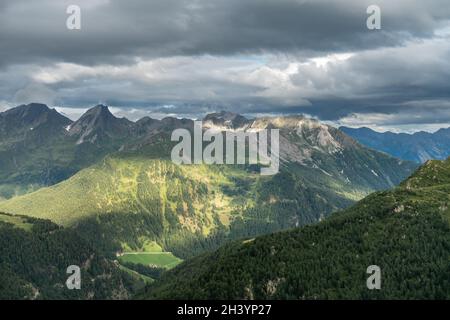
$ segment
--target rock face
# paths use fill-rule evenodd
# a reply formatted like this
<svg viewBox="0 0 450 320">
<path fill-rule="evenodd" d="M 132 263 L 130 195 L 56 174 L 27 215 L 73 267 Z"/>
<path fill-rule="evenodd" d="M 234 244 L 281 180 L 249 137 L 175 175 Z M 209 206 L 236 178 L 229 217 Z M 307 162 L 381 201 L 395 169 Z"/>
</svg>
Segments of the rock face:
<svg viewBox="0 0 450 320">
<path fill-rule="evenodd" d="M 257 119 L 250 125 L 250 129 L 256 130 L 263 129 L 279 129 L 282 141 L 280 141 L 280 152 L 282 159 L 289 161 L 296 161 L 303 163 L 307 160 L 311 161 L 313 152 L 318 151 L 329 154 L 333 154 L 346 148 L 357 146 L 351 139 L 346 139 L 339 131 L 332 127 L 321 123 L 318 121 L 300 116 L 292 116 L 290 117 L 262 118 Z"/>
<path fill-rule="evenodd" d="M 279 129 L 280 136 L 279 147 L 280 160 L 285 167 L 294 164 L 308 168 L 313 172 L 317 172 L 342 181 L 349 185 L 355 184 L 364 185 L 370 189 L 374 182 L 379 189 L 392 187 L 402 179 L 404 173 L 411 172 L 417 166 L 407 161 L 400 161 L 375 151 L 366 148 L 339 130 L 331 126 L 324 124 L 319 121 L 301 116 L 265 117 L 250 119 L 231 113 L 222 112 L 209 115 L 204 118 L 203 123 L 205 129 L 214 129 L 224 131 L 234 131 L 257 132 L 264 129 Z M 402 167 L 403 174 L 397 175 L 397 167 Z"/>
<path fill-rule="evenodd" d="M 203 119 L 203 126 L 206 128 L 214 128 L 222 130 L 226 130 L 233 129 L 235 130 L 240 129 L 246 129 L 251 121 L 241 115 L 234 113 L 222 111 L 221 112 L 209 114 Z"/>
<path fill-rule="evenodd" d="M 124 118 L 120 119 L 115 117 L 109 110 L 107 106 L 102 105 L 98 105 L 90 109 L 84 114 L 74 123 L 69 127 L 69 135 L 78 137 L 77 144 L 80 144 L 84 142 L 99 143 L 109 139 L 119 138 L 123 139 L 131 135 L 132 129 L 137 125 Z"/>
<path fill-rule="evenodd" d="M 56 110 L 48 108 L 46 105 L 42 104 L 32 103 L 33 104 L 23 105 L 8 110 L 4 112 L 0 113 L 0 136 L 1 140 L 0 144 L 17 141 L 21 139 L 30 138 L 37 135 L 44 135 L 59 134 L 63 133 L 63 128 L 71 124 L 71 120 L 58 113 Z M 50 138 L 52 137 L 41 137 L 41 139 Z"/>
</svg>

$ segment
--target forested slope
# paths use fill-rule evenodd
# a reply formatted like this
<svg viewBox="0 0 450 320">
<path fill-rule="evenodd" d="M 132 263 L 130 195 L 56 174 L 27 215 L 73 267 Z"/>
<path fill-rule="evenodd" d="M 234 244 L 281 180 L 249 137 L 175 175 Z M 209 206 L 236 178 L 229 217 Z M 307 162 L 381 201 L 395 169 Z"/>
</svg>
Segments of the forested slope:
<svg viewBox="0 0 450 320">
<path fill-rule="evenodd" d="M 347 210 L 334 214 L 327 220 L 315 225 L 232 243 L 221 248 L 213 253 L 203 255 L 185 262 L 164 276 L 143 294 L 143 298 L 202 299 L 371 299 L 450 299 L 450 209 L 450 160 L 443 162 L 429 161 L 399 187 L 394 190 L 374 193 Z M 382 281 L 381 290 L 368 290 L 366 286 L 367 268 L 370 264 L 381 267 Z"/>
<path fill-rule="evenodd" d="M 144 283 L 136 277 L 132 277 L 121 271 L 113 261 L 107 259 L 97 251 L 87 242 L 72 230 L 62 228 L 48 221 L 21 216 L 12 216 L 0 213 L 0 276 L 0 299 L 128 299 L 136 289 Z M 81 290 L 69 290 L 65 283 L 70 274 L 66 274 L 67 268 L 72 265 L 81 267 Z"/>
</svg>

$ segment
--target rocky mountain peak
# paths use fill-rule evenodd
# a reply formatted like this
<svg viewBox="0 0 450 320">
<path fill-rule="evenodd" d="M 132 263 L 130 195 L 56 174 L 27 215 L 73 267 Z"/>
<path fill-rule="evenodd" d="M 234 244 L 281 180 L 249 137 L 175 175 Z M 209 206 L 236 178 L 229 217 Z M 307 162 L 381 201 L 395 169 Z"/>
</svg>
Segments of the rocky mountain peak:
<svg viewBox="0 0 450 320">
<path fill-rule="evenodd" d="M 38 103 L 30 103 L 32 104 L 23 105 L 10 109 L 4 112 L 0 113 L 0 129 L 3 139 L 8 138 L 6 137 L 35 130 L 43 130 L 55 133 L 61 130 L 72 122 L 71 120 L 58 113 L 55 109 L 50 109 L 47 105 Z"/>
<path fill-rule="evenodd" d="M 26 105 L 21 105 L 17 107 L 13 108 L 1 113 L 1 118 L 10 120 L 15 121 L 20 121 L 22 125 L 31 124 L 44 118 L 48 118 L 50 116 L 57 117 L 61 120 L 67 120 L 64 122 L 70 122 L 70 120 L 66 118 L 53 109 L 50 109 L 47 105 L 38 103 L 31 103 Z"/>
<path fill-rule="evenodd" d="M 244 128 L 248 126 L 251 121 L 239 114 L 225 111 L 220 111 L 220 112 L 208 114 L 203 120 L 203 124 L 205 128 L 214 128 L 226 130 L 229 129 L 235 129 Z"/>
<path fill-rule="evenodd" d="M 110 138 L 115 136 L 120 137 L 124 137 L 130 132 L 130 128 L 133 124 L 132 122 L 124 118 L 119 119 L 112 114 L 107 106 L 100 104 L 88 110 L 74 123 L 69 127 L 69 135 L 78 135 L 79 137 L 78 144 L 88 141 L 93 143 L 99 139 L 108 137 Z"/>
<path fill-rule="evenodd" d="M 94 118 L 95 119 L 110 120 L 117 119 L 110 111 L 108 107 L 100 104 L 90 109 L 84 114 L 80 118 L 79 120 L 85 121 L 85 120 Z"/>
</svg>

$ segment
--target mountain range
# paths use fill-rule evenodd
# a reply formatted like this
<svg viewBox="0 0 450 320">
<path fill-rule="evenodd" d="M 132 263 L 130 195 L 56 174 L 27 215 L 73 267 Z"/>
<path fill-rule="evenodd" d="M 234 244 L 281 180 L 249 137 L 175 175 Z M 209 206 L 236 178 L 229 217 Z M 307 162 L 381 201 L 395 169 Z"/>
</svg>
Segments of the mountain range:
<svg viewBox="0 0 450 320">
<path fill-rule="evenodd" d="M 97 106 L 88 111 L 78 120 L 57 131 L 61 138 L 52 145 L 63 146 L 73 154 L 90 151 L 90 158 L 76 161 L 77 157 L 72 158 L 69 166 L 73 173 L 77 167 L 87 166 L 62 182 L 0 203 L 0 211 L 50 220 L 67 228 L 88 224 L 100 229 L 94 235 L 104 235 L 101 244 L 119 250 L 125 246 L 140 249 L 147 241 L 156 241 L 164 248 L 186 257 L 198 252 L 196 242 L 208 239 L 214 247 L 230 238 L 260 234 L 316 222 L 333 212 L 346 207 L 373 191 L 392 188 L 413 171 L 415 165 L 363 147 L 337 129 L 301 116 L 248 119 L 241 116 L 222 113 L 208 115 L 204 122 L 206 128 L 216 127 L 222 130 L 257 130 L 269 128 L 280 128 L 280 174 L 264 178 L 251 166 L 208 165 L 176 166 L 170 160 L 170 151 L 174 143 L 170 139 L 170 133 L 178 127 L 193 128 L 193 120 L 169 118 L 159 120 L 145 118 L 135 123 L 114 117 L 105 106 Z M 118 219 L 127 219 L 127 226 L 106 231 L 104 226 L 115 226 Z M 142 225 L 131 236 L 129 231 L 138 225 Z M 186 246 L 195 240 L 195 248 Z M 59 153 L 50 149 L 49 156 Z M 34 170 L 42 170 L 38 163 Z M 58 126 L 67 125 L 66 120 Z"/>
<path fill-rule="evenodd" d="M 29 104 L 10 109 L 0 114 L 0 197 L 7 198 L 35 190 L 43 186 L 51 185 L 66 179 L 81 169 L 94 163 L 109 153 L 115 151 L 120 143 L 117 139 L 111 139 L 117 137 L 116 130 L 122 134 L 128 127 L 128 121 L 113 117 L 106 108 L 97 107 L 92 109 L 75 122 L 42 104 Z"/>
<path fill-rule="evenodd" d="M 75 122 L 69 119 L 43 104 L 33 103 L 28 105 L 22 105 L 0 113 L 0 198 L 6 199 L 63 181 L 82 169 L 97 162 L 107 155 L 116 152 L 127 142 L 135 141 L 153 130 L 162 128 L 167 124 L 172 123 L 172 128 L 180 121 L 175 118 L 167 118 L 162 121 L 144 118 L 135 123 L 124 118 L 116 118 L 105 105 L 99 105 L 91 108 Z"/>
<path fill-rule="evenodd" d="M 373 149 L 384 152 L 400 159 L 413 161 L 417 163 L 423 163 L 431 159 L 443 160 L 450 156 L 450 128 L 442 129 L 432 133 L 421 131 L 413 134 L 385 132 L 381 133 L 365 127 L 361 128 L 356 128 L 340 127 L 339 129 L 362 144 Z"/>
<path fill-rule="evenodd" d="M 251 237 L 315 223 L 324 219 L 334 212 L 348 207 L 373 191 L 392 188 L 410 175 L 417 166 L 412 162 L 400 160 L 363 146 L 339 130 L 303 116 L 247 118 L 240 115 L 224 112 L 207 115 L 203 120 L 204 129 L 214 128 L 221 132 L 272 129 L 280 129 L 280 172 L 272 176 L 261 176 L 257 165 L 175 165 L 170 159 L 170 153 L 176 142 L 171 141 L 171 132 L 178 128 L 193 130 L 193 120 L 170 117 L 159 120 L 146 117 L 135 122 L 113 116 L 106 106 L 100 105 L 89 110 L 76 121 L 72 121 L 44 105 L 32 104 L 17 107 L 0 114 L 1 151 L 0 192 L 4 200 L 0 202 L 0 211 L 8 213 L 0 221 L 7 236 L 35 238 L 33 227 L 19 229 L 20 235 L 15 234 L 24 216 L 38 224 L 45 220 L 67 233 L 73 233 L 92 248 L 88 249 L 100 258 L 95 263 L 109 263 L 110 272 L 117 273 L 117 283 L 131 283 L 128 287 L 137 288 L 143 280 L 150 281 L 144 274 L 159 277 L 160 272 L 153 267 L 124 264 L 117 258 L 125 253 L 146 255 L 156 249 L 179 258 L 186 259 L 214 250 L 232 240 Z M 38 298 L 61 296 L 61 291 L 44 288 L 41 282 L 36 282 L 32 272 L 27 270 L 17 274 L 27 288 L 33 287 L 32 292 L 41 292 Z M 0 259 L 0 265 L 10 273 L 21 261 Z M 121 290 L 120 294 L 108 287 L 106 296 L 129 296 L 134 289 Z M 95 291 L 83 298 L 101 296 L 101 290 Z M 46 267 L 52 269 L 58 268 L 50 258 Z M 44 240 L 51 236 L 51 232 L 37 236 Z M 56 276 L 52 281 L 58 287 L 62 285 Z M 36 253 L 30 254 L 28 259 L 39 259 Z M 17 248 L 15 241 L 9 252 Z M 61 246 L 71 246 L 62 240 Z M 125 276 L 133 275 L 133 281 Z M 87 250 L 77 246 L 76 250 Z"/>
</svg>

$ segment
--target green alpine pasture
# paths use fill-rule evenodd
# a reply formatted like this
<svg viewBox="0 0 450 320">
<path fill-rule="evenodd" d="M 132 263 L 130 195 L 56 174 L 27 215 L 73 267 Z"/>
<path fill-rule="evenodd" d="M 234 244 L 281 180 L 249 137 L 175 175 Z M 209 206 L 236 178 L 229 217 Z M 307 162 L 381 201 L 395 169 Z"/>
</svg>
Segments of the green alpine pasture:
<svg viewBox="0 0 450 320">
<path fill-rule="evenodd" d="M 176 266 L 182 262 L 182 260 L 176 257 L 170 252 L 131 252 L 125 253 L 119 257 L 119 262 L 127 262 L 137 264 L 141 264 L 147 266 L 154 267 L 158 267 L 168 269 L 170 269 Z"/>
</svg>

